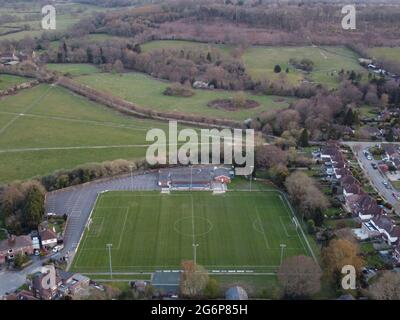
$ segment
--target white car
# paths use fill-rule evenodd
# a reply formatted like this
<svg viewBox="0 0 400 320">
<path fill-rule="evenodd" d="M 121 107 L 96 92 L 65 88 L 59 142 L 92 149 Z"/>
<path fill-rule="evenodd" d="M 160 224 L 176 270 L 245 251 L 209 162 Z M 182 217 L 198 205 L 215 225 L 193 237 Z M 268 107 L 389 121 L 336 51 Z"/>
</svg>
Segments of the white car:
<svg viewBox="0 0 400 320">
<path fill-rule="evenodd" d="M 50 212 L 45 214 L 47 215 L 45 216 L 49 217 L 53 217 L 57 215 L 56 213 Z"/>
<path fill-rule="evenodd" d="M 52 249 L 53 254 L 54 253 L 57 253 L 61 251 L 62 250 L 64 246 L 62 245 L 58 245 L 56 246 Z"/>
</svg>

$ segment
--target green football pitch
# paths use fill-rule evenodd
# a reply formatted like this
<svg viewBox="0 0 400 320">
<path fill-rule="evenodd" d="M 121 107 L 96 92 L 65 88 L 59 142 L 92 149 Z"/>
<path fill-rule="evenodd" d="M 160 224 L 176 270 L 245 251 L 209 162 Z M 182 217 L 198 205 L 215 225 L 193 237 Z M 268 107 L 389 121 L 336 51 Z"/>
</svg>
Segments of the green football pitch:
<svg viewBox="0 0 400 320">
<path fill-rule="evenodd" d="M 209 192 L 175 192 L 168 194 L 157 192 L 110 192 L 102 194 L 99 198 L 79 246 L 72 265 L 72 269 L 84 273 L 109 273 L 109 252 L 106 244 L 112 244 L 111 253 L 112 268 L 115 273 L 151 272 L 157 270 L 177 270 L 183 260 L 195 260 L 212 272 L 266 273 L 275 271 L 281 260 L 282 253 L 284 258 L 291 255 L 311 255 L 310 249 L 300 227 L 295 223 L 287 202 L 278 191 L 258 191 L 254 192 L 232 191 L 224 194 L 213 194 Z M 286 246 L 283 250 L 281 244 Z"/>
</svg>

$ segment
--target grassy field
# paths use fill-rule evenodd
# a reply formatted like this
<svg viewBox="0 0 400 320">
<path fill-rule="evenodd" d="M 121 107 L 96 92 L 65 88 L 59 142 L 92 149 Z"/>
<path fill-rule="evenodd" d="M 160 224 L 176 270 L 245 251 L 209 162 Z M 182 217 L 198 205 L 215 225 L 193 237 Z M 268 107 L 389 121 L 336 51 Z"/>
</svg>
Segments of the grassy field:
<svg viewBox="0 0 400 320">
<path fill-rule="evenodd" d="M 10 75 L 4 74 L 0 74 L 0 91 L 7 89 L 19 84 L 26 82 L 27 80 L 26 78 Z"/>
<path fill-rule="evenodd" d="M 311 46 L 305 47 L 272 47 L 254 46 L 245 50 L 242 56 L 242 60 L 249 74 L 256 79 L 270 79 L 274 80 L 283 79 L 289 83 L 295 85 L 304 80 L 320 83 L 330 88 L 338 86 L 338 73 L 341 69 L 348 70 L 352 70 L 365 73 L 365 71 L 358 63 L 358 55 L 354 52 L 344 47 L 337 46 L 315 47 Z M 163 41 L 153 41 L 142 45 L 142 51 L 147 52 L 157 49 L 198 48 L 204 50 L 211 46 L 206 44 L 187 41 L 165 40 Z M 309 75 L 303 72 L 295 69 L 289 65 L 290 58 L 296 58 L 299 60 L 306 58 L 311 59 L 314 63 L 314 69 Z M 220 50 L 227 55 L 231 52 L 233 46 L 218 45 L 210 45 L 220 49 Z M 279 74 L 274 73 L 273 69 L 278 63 L 284 71 Z M 288 73 L 285 72 L 286 68 L 290 69 Z"/>
<path fill-rule="evenodd" d="M 374 47 L 376 48 L 369 49 L 369 53 L 373 56 L 374 59 L 385 59 L 400 63 L 400 47 L 392 47 L 394 48 L 386 47 Z"/>
<path fill-rule="evenodd" d="M 197 262 L 210 270 L 247 270 L 247 272 L 273 272 L 280 263 L 281 243 L 287 244 L 284 256 L 308 254 L 304 240 L 295 226 L 286 203 L 278 192 L 247 192 L 233 191 L 222 195 L 216 195 L 206 192 L 178 192 L 165 195 L 158 192 L 112 192 L 104 194 L 99 198 L 89 228 L 85 233 L 73 262 L 72 269 L 81 272 L 107 272 L 109 268 L 109 259 L 106 244 L 112 243 L 112 264 L 114 272 L 149 272 L 161 269 L 174 269 L 179 268 L 181 261 L 194 259 L 193 243 L 197 244 Z"/>
<path fill-rule="evenodd" d="M 246 50 L 243 56 L 243 60 L 250 74 L 255 78 L 275 78 L 285 76 L 290 82 L 294 83 L 305 79 L 314 82 L 323 84 L 329 87 L 335 87 L 338 83 L 338 73 L 341 69 L 348 70 L 352 70 L 364 73 L 364 69 L 359 65 L 357 54 L 346 48 L 342 47 L 310 47 L 253 47 Z M 299 60 L 306 58 L 311 59 L 314 63 L 314 70 L 309 74 L 296 70 L 288 64 L 291 58 L 295 58 Z M 281 65 L 283 72 L 289 67 L 289 73 L 284 72 L 276 75 L 273 71 L 275 64 Z"/>
<path fill-rule="evenodd" d="M 26 37 L 39 37 L 43 32 L 41 25 L 41 5 L 38 3 L 34 3 L 31 1 L 21 1 L 19 4 L 18 9 L 13 8 L 11 5 L 0 8 L 0 15 L 10 15 L 15 16 L 21 19 L 21 21 L 8 23 L 3 26 L 21 27 L 25 25 L 29 25 L 31 29 L 5 35 L 0 35 L 0 40 L 20 40 Z M 96 6 L 76 3 L 55 3 L 54 5 L 57 13 L 56 20 L 56 29 L 54 32 L 64 31 L 79 21 L 79 20 L 96 12 L 107 10 Z M 36 13 L 36 17 L 32 16 Z M 47 31 L 51 33 L 52 31 Z M 106 9 L 110 10 L 114 9 Z"/>
<path fill-rule="evenodd" d="M 252 109 L 245 109 L 234 111 L 227 111 L 208 107 L 207 103 L 216 99 L 224 99 L 233 97 L 234 92 L 219 90 L 195 90 L 195 95 L 187 98 L 181 97 L 165 96 L 163 93 L 166 88 L 172 84 L 168 82 L 157 80 L 144 74 L 136 73 L 115 74 L 105 73 L 101 73 L 78 77 L 77 81 L 96 89 L 120 97 L 143 107 L 166 112 L 178 112 L 199 115 L 238 120 L 243 120 L 270 109 L 277 109 L 289 107 L 289 102 L 293 100 L 288 98 L 282 99 L 281 97 L 260 95 L 260 96 L 248 94 L 248 98 L 259 102 L 260 106 Z"/>
<path fill-rule="evenodd" d="M 132 159 L 144 157 L 146 150 L 144 146 L 146 133 L 148 129 L 156 127 L 166 129 L 167 124 L 148 120 L 142 120 L 124 116 L 107 108 L 89 101 L 62 88 L 45 85 L 41 85 L 34 88 L 22 91 L 15 95 L 2 98 L 0 102 L 0 152 L 1 156 L 0 167 L 0 183 L 7 182 L 18 179 L 25 179 L 38 175 L 48 174 L 58 169 L 70 169 L 80 164 L 117 159 Z"/>
<path fill-rule="evenodd" d="M 180 40 L 155 40 L 157 41 L 152 41 L 142 44 L 141 47 L 143 52 L 149 52 L 154 50 L 171 49 L 178 50 L 183 49 L 204 50 L 208 50 L 211 48 L 216 48 L 220 50 L 223 55 L 228 56 L 234 47 L 229 45 L 219 44 L 209 44 L 205 43 L 195 42 Z"/>
<path fill-rule="evenodd" d="M 87 64 L 76 64 L 70 63 L 72 64 L 47 64 L 46 66 L 49 70 L 58 72 L 64 75 L 75 76 L 87 75 L 97 73 L 101 71 L 101 70 L 96 67 L 95 65 Z"/>
</svg>

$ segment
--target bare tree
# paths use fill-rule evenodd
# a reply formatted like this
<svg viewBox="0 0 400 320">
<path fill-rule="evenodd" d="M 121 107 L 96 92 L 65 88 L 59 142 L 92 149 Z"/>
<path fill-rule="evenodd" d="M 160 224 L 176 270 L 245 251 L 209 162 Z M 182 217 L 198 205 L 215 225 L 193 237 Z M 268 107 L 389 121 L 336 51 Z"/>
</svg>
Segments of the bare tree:
<svg viewBox="0 0 400 320">
<path fill-rule="evenodd" d="M 180 282 L 180 288 L 181 294 L 187 297 L 196 297 L 203 293 L 203 291 L 207 285 L 209 279 L 208 272 L 201 266 L 195 264 L 194 261 L 182 261 L 182 270 Z"/>
<path fill-rule="evenodd" d="M 371 296 L 375 299 L 380 300 L 400 300 L 400 274 L 390 271 L 385 271 L 374 284 L 370 287 L 369 292 Z"/>
<path fill-rule="evenodd" d="M 284 297 L 289 298 L 302 298 L 307 297 L 319 291 L 321 287 L 321 280 L 322 272 L 319 266 L 312 258 L 301 255 L 302 256 L 294 256 L 285 260 L 278 270 L 278 279 L 283 288 Z"/>
</svg>

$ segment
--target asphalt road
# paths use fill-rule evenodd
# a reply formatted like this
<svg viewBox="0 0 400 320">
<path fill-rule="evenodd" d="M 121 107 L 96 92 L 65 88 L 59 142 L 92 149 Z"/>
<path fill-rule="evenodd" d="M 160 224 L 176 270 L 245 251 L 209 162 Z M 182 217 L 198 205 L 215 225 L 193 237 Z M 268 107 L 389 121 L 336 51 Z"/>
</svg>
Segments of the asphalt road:
<svg viewBox="0 0 400 320">
<path fill-rule="evenodd" d="M 364 150 L 373 146 L 377 144 L 377 142 L 346 142 L 342 143 L 351 147 L 361 167 L 366 175 L 370 180 L 371 184 L 378 193 L 388 202 L 393 206 L 396 211 L 396 213 L 400 215 L 400 203 L 391 193 L 396 192 L 395 189 L 388 189 L 382 184 L 383 180 L 388 181 L 387 177 L 379 170 L 372 169 L 371 163 L 377 163 L 377 160 L 368 160 L 363 153 Z"/>
<path fill-rule="evenodd" d="M 153 190 L 159 190 L 157 183 L 159 175 L 155 172 L 133 175 L 129 175 L 96 181 L 48 193 L 46 197 L 46 213 L 55 213 L 61 216 L 67 213 L 68 217 L 67 224 L 64 236 L 64 248 L 61 252 L 41 260 L 37 257 L 33 257 L 34 262 L 30 266 L 19 272 L 4 271 L 0 271 L 0 297 L 8 292 L 13 292 L 26 282 L 26 276 L 35 272 L 41 267 L 42 263 L 51 258 L 57 258 L 68 255 L 71 263 L 80 239 L 83 233 L 89 216 L 95 203 L 98 194 L 104 191 Z"/>
</svg>

